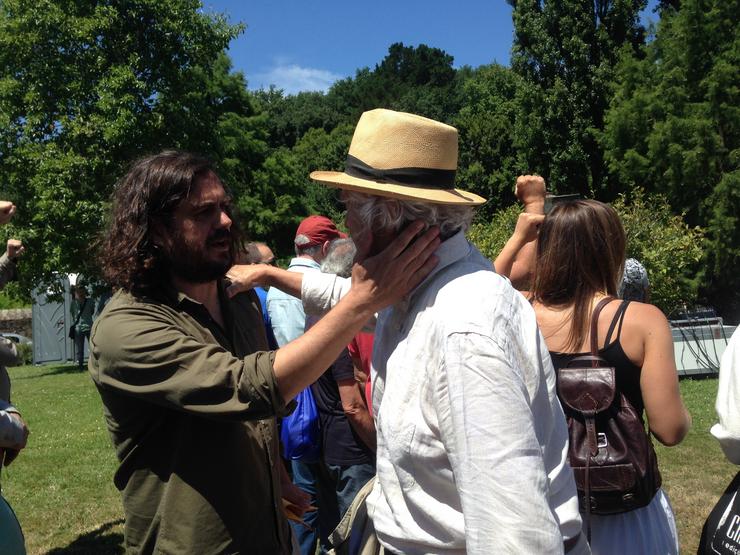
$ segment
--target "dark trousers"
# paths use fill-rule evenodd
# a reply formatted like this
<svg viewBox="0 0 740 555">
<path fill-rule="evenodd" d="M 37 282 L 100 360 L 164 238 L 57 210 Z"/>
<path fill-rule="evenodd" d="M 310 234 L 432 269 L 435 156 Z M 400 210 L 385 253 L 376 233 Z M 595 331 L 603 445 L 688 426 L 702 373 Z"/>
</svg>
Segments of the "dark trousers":
<svg viewBox="0 0 740 555">
<path fill-rule="evenodd" d="M 84 353 L 85 339 L 87 339 L 89 343 L 90 331 L 81 332 L 76 330 L 75 335 L 75 356 L 78 363 L 78 367 L 83 370 L 84 366 Z"/>
<path fill-rule="evenodd" d="M 329 548 L 328 537 L 338 524 L 359 491 L 375 474 L 375 465 L 371 463 L 348 465 L 335 465 L 324 463 L 317 463 L 319 467 L 316 484 L 316 491 L 319 505 L 319 523 L 321 552 L 326 553 Z"/>
<path fill-rule="evenodd" d="M 320 506 L 317 501 L 316 480 L 316 473 L 321 463 L 309 463 L 293 460 L 291 462 L 293 483 L 300 488 L 309 493 L 311 505 L 319 507 L 318 511 L 307 512 L 303 516 L 303 520 L 310 528 L 310 529 L 293 522 L 290 523 L 300 548 L 301 555 L 314 555 L 319 535 L 319 518 Z"/>
</svg>

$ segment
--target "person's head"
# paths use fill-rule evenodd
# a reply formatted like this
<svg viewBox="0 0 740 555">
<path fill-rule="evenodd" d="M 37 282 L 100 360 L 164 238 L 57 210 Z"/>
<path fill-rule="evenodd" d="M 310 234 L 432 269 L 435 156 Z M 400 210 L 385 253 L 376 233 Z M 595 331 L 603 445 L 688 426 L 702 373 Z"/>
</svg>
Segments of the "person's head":
<svg viewBox="0 0 740 555">
<path fill-rule="evenodd" d="M 136 161 L 117 184 L 113 192 L 110 224 L 101 244 L 101 264 L 105 278 L 113 286 L 141 295 L 175 278 L 192 283 L 206 283 L 222 277 L 233 262 L 241 240 L 241 234 L 232 217 L 231 199 L 208 160 L 193 154 L 175 151 L 165 151 Z"/>
<path fill-rule="evenodd" d="M 256 242 L 255 245 L 259 254 L 259 263 L 271 265 L 275 264 L 275 256 L 272 250 L 263 242 Z"/>
<path fill-rule="evenodd" d="M 457 164 L 458 134 L 454 127 L 417 115 L 380 109 L 363 113 L 356 127 L 343 172 L 315 171 L 310 174 L 311 179 L 343 190 L 342 196 L 347 206 L 347 224 L 357 247 L 359 260 L 382 249 L 388 241 L 406 225 L 416 219 L 425 220 L 429 226 L 442 225 L 441 235 L 443 239 L 466 228 L 472 217 L 473 207 L 485 203 L 485 198 L 454 187 Z"/>
<path fill-rule="evenodd" d="M 420 220 L 426 223 L 426 228 L 437 226 L 440 231 L 440 237 L 443 241 L 458 232 L 467 230 L 474 215 L 474 208 L 470 206 L 428 203 L 420 200 L 405 200 L 343 190 L 341 197 L 346 209 L 346 224 L 352 238 L 356 242 L 360 260 L 380 251 L 403 229 L 413 221 Z"/>
<path fill-rule="evenodd" d="M 621 299 L 648 303 L 650 298 L 650 284 L 647 271 L 643 265 L 637 260 L 633 258 L 628 258 L 625 262 L 622 278 L 618 288 L 618 295 Z"/>
<path fill-rule="evenodd" d="M 259 242 L 250 242 L 245 244 L 244 249 L 237 255 L 236 264 L 266 264 L 273 265 L 275 261 L 275 257 L 272 251 L 265 243 Z"/>
<path fill-rule="evenodd" d="M 317 262 L 321 262 L 325 256 L 331 241 L 347 236 L 337 229 L 335 224 L 328 217 L 317 215 L 313 215 L 304 219 L 299 225 L 297 229 L 294 244 L 296 256 L 303 257 L 309 257 Z"/>
<path fill-rule="evenodd" d="M 349 238 L 342 238 L 331 241 L 325 257 L 321 264 L 321 271 L 325 273 L 335 274 L 341 277 L 350 277 L 355 256 L 356 250 L 353 240 Z"/>
<path fill-rule="evenodd" d="M 83 301 L 87 296 L 87 292 L 86 288 L 82 285 L 78 285 L 74 287 L 74 295 L 75 299 L 79 301 Z"/>
<path fill-rule="evenodd" d="M 625 233 L 617 212 L 609 205 L 593 200 L 577 200 L 558 204 L 546 217 L 540 227 L 537 244 L 537 258 L 532 293 L 533 300 L 546 306 L 561 307 L 573 307 L 573 322 L 568 347 L 578 348 L 582 343 L 590 317 L 589 311 L 593 297 L 598 294 L 616 296 L 624 262 L 626 241 Z"/>
</svg>

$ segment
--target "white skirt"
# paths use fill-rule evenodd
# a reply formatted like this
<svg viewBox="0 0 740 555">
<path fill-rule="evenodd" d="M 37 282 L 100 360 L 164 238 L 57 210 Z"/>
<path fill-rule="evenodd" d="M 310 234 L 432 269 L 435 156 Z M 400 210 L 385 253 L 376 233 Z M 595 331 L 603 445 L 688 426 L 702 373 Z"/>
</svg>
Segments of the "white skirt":
<svg viewBox="0 0 740 555">
<path fill-rule="evenodd" d="M 593 555 L 620 555 L 624 554 L 635 555 L 677 555 L 679 551 L 678 538 L 674 516 L 668 497 L 661 487 L 648 506 L 625 513 L 610 515 L 591 515 L 591 549 Z"/>
</svg>

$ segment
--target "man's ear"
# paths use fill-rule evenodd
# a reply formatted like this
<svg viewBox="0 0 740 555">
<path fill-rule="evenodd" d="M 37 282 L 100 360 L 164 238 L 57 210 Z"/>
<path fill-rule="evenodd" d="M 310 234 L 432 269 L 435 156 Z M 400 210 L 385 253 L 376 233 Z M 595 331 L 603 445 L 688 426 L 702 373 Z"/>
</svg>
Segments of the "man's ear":
<svg viewBox="0 0 740 555">
<path fill-rule="evenodd" d="M 325 241 L 322 246 L 321 251 L 322 253 L 322 257 L 326 257 L 327 254 L 329 250 L 331 242 L 329 241 Z"/>
</svg>

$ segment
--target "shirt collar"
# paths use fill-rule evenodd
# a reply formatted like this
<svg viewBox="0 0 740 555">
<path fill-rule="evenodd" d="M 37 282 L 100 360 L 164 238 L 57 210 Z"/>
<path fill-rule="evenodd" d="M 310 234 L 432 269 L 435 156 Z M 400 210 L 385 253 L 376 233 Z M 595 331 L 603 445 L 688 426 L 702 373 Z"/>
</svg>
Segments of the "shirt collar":
<svg viewBox="0 0 740 555">
<path fill-rule="evenodd" d="M 461 230 L 451 237 L 441 243 L 434 254 L 438 257 L 438 262 L 436 266 L 428 276 L 412 291 L 404 297 L 404 299 L 395 306 L 396 309 L 404 312 L 408 312 L 409 308 L 417 296 L 429 285 L 436 275 L 452 264 L 466 257 L 470 254 L 472 247 L 465 237 L 465 233 Z"/>
<path fill-rule="evenodd" d="M 315 269 L 320 269 L 320 264 L 313 260 L 314 259 L 296 257 L 292 259 L 289 265 L 289 268 L 300 266 L 307 267 Z"/>
</svg>

